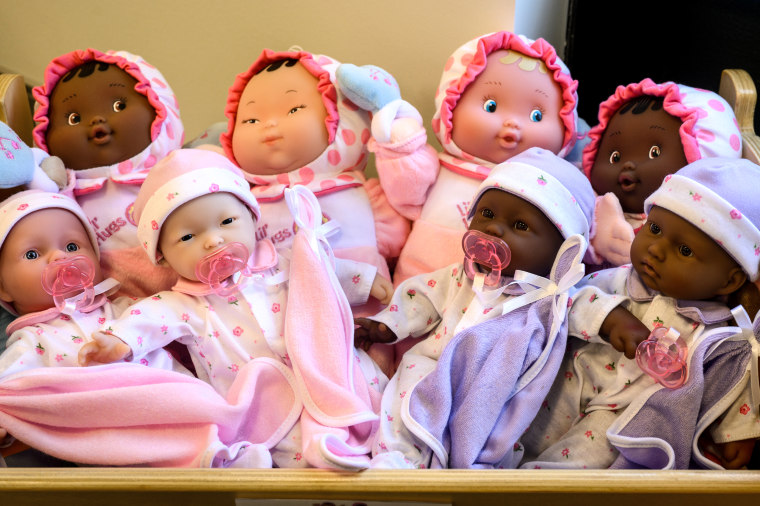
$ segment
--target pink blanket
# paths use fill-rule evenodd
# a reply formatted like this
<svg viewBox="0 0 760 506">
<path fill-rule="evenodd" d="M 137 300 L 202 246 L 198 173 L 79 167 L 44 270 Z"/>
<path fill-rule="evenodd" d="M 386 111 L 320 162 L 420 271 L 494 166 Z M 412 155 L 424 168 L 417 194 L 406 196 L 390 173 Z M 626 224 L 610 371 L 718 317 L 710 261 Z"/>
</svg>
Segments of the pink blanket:
<svg viewBox="0 0 760 506">
<path fill-rule="evenodd" d="M 189 376 L 129 363 L 120 363 L 93 367 L 36 369 L 0 379 L 0 437 L 6 431 L 22 442 L 58 458 L 82 464 L 187 467 L 223 465 L 223 459 L 234 459 L 242 449 L 252 445 L 261 445 L 268 450 L 281 440 L 298 419 L 303 407 L 293 388 L 292 372 L 279 362 L 264 358 L 251 361 L 241 370 L 226 399 L 222 397 L 208 384 Z"/>
</svg>

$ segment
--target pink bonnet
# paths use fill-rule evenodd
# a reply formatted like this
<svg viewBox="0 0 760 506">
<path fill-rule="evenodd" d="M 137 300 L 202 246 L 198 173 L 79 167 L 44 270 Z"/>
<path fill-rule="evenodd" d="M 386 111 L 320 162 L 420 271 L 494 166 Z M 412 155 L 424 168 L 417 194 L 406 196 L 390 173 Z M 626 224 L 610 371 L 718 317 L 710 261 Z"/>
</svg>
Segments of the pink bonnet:
<svg viewBox="0 0 760 506">
<path fill-rule="evenodd" d="M 716 93 L 671 82 L 658 84 L 647 78 L 640 82 L 618 87 L 613 95 L 599 105 L 598 124 L 589 131 L 589 144 L 584 148 L 582 169 L 588 177 L 595 161 L 602 136 L 612 116 L 626 103 L 635 98 L 645 95 L 663 98 L 663 108 L 669 114 L 682 121 L 679 131 L 687 163 L 691 163 L 706 157 L 720 157 L 737 158 L 741 157 L 742 147 L 741 134 L 733 111 L 729 104 Z"/>
<path fill-rule="evenodd" d="M 563 144 L 558 156 L 566 156 L 575 144 L 578 118 L 577 113 L 577 81 L 573 80 L 567 67 L 550 44 L 543 39 L 531 40 L 523 36 L 504 31 L 500 31 L 482 36 L 472 40 L 459 47 L 449 58 L 445 66 L 435 97 L 436 110 L 432 122 L 432 128 L 445 150 L 455 156 L 462 157 L 462 152 L 453 142 L 451 137 L 453 111 L 459 99 L 469 84 L 473 82 L 485 68 L 488 56 L 495 51 L 503 49 L 512 50 L 543 61 L 549 72 L 562 89 L 563 106 L 560 111 L 560 116 L 565 128 Z"/>
<path fill-rule="evenodd" d="M 245 88 L 252 77 L 274 62 L 286 59 L 295 59 L 319 80 L 316 88 L 320 91 L 327 114 L 325 124 L 328 134 L 328 148 L 308 166 L 316 174 L 335 174 L 348 170 L 363 169 L 367 161 L 367 145 L 370 135 L 369 126 L 370 120 L 368 112 L 360 109 L 346 98 L 335 86 L 336 78 L 335 74 L 340 62 L 324 55 L 315 55 L 301 50 L 279 51 L 264 49 L 248 70 L 238 75 L 229 90 L 225 113 L 228 120 L 228 130 L 220 136 L 220 141 L 225 153 L 235 164 L 239 166 L 232 149 L 232 138 L 235 127 L 239 102 Z M 258 182 L 249 178 L 249 181 L 259 184 L 267 184 L 264 180 Z"/>
<path fill-rule="evenodd" d="M 124 51 L 109 51 L 103 52 L 93 49 L 71 51 L 50 61 L 44 72 L 43 85 L 33 88 L 33 95 L 38 103 L 33 116 L 36 123 L 33 133 L 35 145 L 47 152 L 46 134 L 49 123 L 49 113 L 50 97 L 57 83 L 71 70 L 89 61 L 97 61 L 115 65 L 122 69 L 138 81 L 134 89 L 145 96 L 156 111 L 156 116 L 151 126 L 151 145 L 145 150 L 131 159 L 120 163 L 119 172 L 126 173 L 136 167 L 150 168 L 158 160 L 174 149 L 180 148 L 184 140 L 184 130 L 179 114 L 179 106 L 173 91 L 164 77 L 160 72 L 141 57 Z"/>
</svg>

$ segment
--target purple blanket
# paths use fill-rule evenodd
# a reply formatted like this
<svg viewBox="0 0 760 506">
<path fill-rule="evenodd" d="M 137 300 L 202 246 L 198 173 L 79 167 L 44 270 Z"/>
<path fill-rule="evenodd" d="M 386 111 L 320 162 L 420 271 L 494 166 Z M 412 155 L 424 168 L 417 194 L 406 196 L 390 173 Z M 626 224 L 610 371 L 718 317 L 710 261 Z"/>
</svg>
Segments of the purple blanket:
<svg viewBox="0 0 760 506">
<path fill-rule="evenodd" d="M 567 284 L 570 277 L 577 273 L 585 250 L 585 241 L 570 238 L 559 252 L 550 276 L 552 281 L 562 288 L 526 305 L 493 319 L 466 329 L 455 336 L 445 349 L 434 371 L 420 381 L 409 396 L 409 414 L 414 423 L 407 423 L 408 428 L 433 449 L 434 455 L 430 467 L 455 468 L 483 468 L 516 467 L 519 457 L 513 456 L 515 444 L 532 421 L 551 386 L 561 363 L 567 339 Z"/>
</svg>

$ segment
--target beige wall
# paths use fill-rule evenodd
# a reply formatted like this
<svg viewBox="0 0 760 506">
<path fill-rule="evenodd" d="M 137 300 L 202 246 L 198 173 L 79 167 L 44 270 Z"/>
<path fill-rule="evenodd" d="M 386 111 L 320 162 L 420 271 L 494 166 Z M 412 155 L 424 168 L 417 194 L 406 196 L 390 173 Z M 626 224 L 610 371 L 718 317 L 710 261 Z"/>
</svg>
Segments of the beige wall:
<svg viewBox="0 0 760 506">
<path fill-rule="evenodd" d="M 515 0 L 379 0 L 372 2 L 357 0 L 270 0 L 127 0 L 38 0 L 32 3 L 14 0 L 0 0 L 0 70 L 23 74 L 29 84 L 39 84 L 45 65 L 55 56 L 76 49 L 91 47 L 102 50 L 121 49 L 140 55 L 161 70 L 177 94 L 188 140 L 197 135 L 209 124 L 222 120 L 227 91 L 236 74 L 246 69 L 264 47 L 283 51 L 295 44 L 312 53 L 327 54 L 342 62 L 379 65 L 394 74 L 406 99 L 419 108 L 428 127 L 433 113 L 433 98 L 443 66 L 449 54 L 459 45 L 480 34 L 503 29 L 513 30 Z"/>
</svg>

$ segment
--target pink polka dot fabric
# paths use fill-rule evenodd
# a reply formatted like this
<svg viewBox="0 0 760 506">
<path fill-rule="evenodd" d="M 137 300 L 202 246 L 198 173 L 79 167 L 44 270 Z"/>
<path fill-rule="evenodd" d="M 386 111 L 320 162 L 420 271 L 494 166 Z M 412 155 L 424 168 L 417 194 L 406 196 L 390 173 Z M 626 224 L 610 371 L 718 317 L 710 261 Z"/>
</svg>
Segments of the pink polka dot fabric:
<svg viewBox="0 0 760 506">
<path fill-rule="evenodd" d="M 618 87 L 613 95 L 600 104 L 598 117 L 599 123 L 589 131 L 589 143 L 585 148 L 583 154 L 583 170 L 588 177 L 596 157 L 600 141 L 610 119 L 623 105 L 632 99 L 644 95 L 664 98 L 664 111 L 681 120 L 682 124 L 679 131 L 685 154 L 688 163 L 709 157 L 741 158 L 742 149 L 741 134 L 733 110 L 725 100 L 714 92 L 671 82 L 657 83 L 647 78 L 640 82 Z"/>
</svg>

